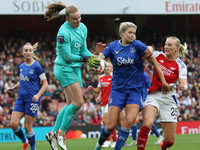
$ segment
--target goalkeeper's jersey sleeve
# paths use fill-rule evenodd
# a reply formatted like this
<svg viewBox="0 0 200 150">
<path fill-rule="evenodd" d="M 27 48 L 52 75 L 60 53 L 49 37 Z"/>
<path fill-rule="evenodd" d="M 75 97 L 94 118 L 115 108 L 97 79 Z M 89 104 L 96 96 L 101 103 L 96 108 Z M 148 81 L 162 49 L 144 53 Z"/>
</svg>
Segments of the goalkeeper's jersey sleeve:
<svg viewBox="0 0 200 150">
<path fill-rule="evenodd" d="M 81 51 L 85 50 L 83 47 L 86 41 L 85 42 L 87 35 L 87 30 L 86 26 L 82 23 L 81 22 L 79 27 L 75 29 L 70 27 L 68 23 L 68 21 L 66 21 L 60 28 L 57 34 L 57 41 L 56 45 L 57 55 L 55 61 L 56 64 L 73 67 L 80 67 L 82 64 L 82 62 L 80 62 L 81 55 Z"/>
</svg>

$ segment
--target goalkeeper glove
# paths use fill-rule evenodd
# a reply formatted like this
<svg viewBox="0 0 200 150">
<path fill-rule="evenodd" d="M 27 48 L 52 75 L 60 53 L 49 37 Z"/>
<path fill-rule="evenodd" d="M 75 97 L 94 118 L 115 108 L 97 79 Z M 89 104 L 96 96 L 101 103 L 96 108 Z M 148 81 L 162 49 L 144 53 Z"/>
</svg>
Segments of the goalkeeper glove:
<svg viewBox="0 0 200 150">
<path fill-rule="evenodd" d="M 81 62 L 87 62 L 90 67 L 93 68 L 97 69 L 98 67 L 99 65 L 100 67 L 100 60 L 96 58 L 100 57 L 97 55 L 92 55 L 90 56 L 82 56 L 81 58 Z"/>
</svg>

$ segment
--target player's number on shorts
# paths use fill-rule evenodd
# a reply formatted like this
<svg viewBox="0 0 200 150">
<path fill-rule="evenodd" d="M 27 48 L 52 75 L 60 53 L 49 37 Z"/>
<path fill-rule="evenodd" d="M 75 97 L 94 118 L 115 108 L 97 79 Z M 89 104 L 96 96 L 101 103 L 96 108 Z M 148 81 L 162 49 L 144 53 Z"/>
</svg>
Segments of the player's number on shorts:
<svg viewBox="0 0 200 150">
<path fill-rule="evenodd" d="M 39 109 L 38 104 L 31 103 L 31 108 L 29 109 L 33 112 L 31 113 L 34 113 Z"/>
<path fill-rule="evenodd" d="M 177 108 L 171 108 L 171 116 L 177 116 Z"/>
</svg>

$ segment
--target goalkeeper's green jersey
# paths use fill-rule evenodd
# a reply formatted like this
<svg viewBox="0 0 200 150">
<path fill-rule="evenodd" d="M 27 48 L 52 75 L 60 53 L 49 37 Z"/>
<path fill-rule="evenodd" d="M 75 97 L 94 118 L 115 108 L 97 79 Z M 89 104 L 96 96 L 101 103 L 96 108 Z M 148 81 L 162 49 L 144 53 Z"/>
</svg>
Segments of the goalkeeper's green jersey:
<svg viewBox="0 0 200 150">
<path fill-rule="evenodd" d="M 66 21 L 60 28 L 57 34 L 57 41 L 56 45 L 57 55 L 55 61 L 56 64 L 61 65 L 72 67 L 80 67 L 82 64 L 82 62 L 80 62 L 81 56 L 87 56 L 92 55 L 87 48 L 86 40 L 87 34 L 87 30 L 86 26 L 82 23 L 81 22 L 79 27 L 75 29 L 69 26 L 68 21 Z"/>
</svg>

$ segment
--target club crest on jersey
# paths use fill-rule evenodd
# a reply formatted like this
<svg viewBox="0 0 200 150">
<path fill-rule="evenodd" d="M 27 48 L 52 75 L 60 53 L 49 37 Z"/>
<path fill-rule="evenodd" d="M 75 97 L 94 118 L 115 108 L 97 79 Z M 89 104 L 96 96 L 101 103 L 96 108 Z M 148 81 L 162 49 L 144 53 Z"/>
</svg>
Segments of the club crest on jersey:
<svg viewBox="0 0 200 150">
<path fill-rule="evenodd" d="M 116 51 L 115 49 L 115 53 L 118 54 L 119 52 L 120 51 Z"/>
<path fill-rule="evenodd" d="M 136 53 L 134 52 L 136 51 L 134 47 L 132 47 L 131 49 L 130 47 L 130 52 L 132 53 Z"/>
<path fill-rule="evenodd" d="M 34 70 L 32 69 L 28 72 L 31 74 L 35 73 L 34 72 Z"/>
<path fill-rule="evenodd" d="M 64 43 L 64 36 L 60 36 L 58 37 L 59 39 L 59 43 L 62 44 Z"/>
<path fill-rule="evenodd" d="M 164 63 L 164 61 L 162 60 L 158 60 L 162 63 Z"/>
</svg>

